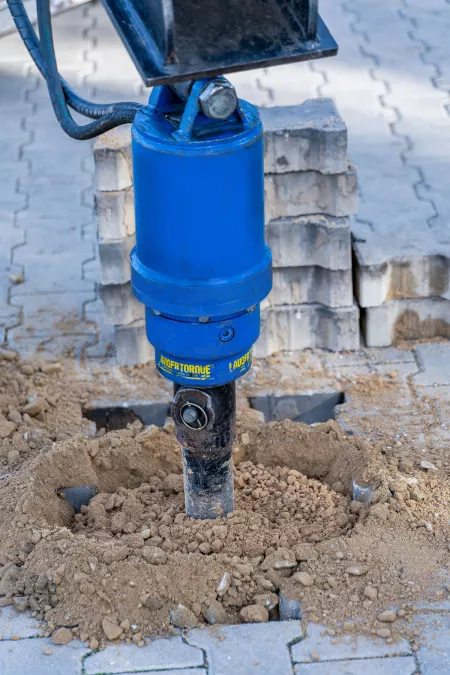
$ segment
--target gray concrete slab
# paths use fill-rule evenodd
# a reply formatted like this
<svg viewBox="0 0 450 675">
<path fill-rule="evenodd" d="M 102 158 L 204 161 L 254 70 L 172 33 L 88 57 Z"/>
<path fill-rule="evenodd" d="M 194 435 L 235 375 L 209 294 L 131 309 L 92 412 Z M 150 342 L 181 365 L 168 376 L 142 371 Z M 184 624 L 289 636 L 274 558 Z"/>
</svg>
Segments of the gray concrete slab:
<svg viewBox="0 0 450 675">
<path fill-rule="evenodd" d="M 205 650 L 208 664 L 209 675 L 263 675 L 292 675 L 292 665 L 287 644 L 302 637 L 301 622 L 295 621 L 255 624 L 244 624 L 233 626 L 221 626 L 210 629 L 193 629 L 186 635 L 189 643 Z"/>
<path fill-rule="evenodd" d="M 381 673 L 384 675 L 413 675 L 416 671 L 416 664 L 414 658 L 410 656 L 405 657 L 358 659 L 323 663 L 320 661 L 316 663 L 302 664 L 294 668 L 294 672 L 298 675 L 359 675 L 363 673 L 366 675 L 378 675 Z"/>
<path fill-rule="evenodd" d="M 368 659 L 383 658 L 391 656 L 406 656 L 412 654 L 409 644 L 405 639 L 393 644 L 387 644 L 385 640 L 378 638 L 373 639 L 363 636 L 342 636 L 336 639 L 324 633 L 326 629 L 322 626 L 310 623 L 306 633 L 305 639 L 293 645 L 291 649 L 293 663 L 313 663 L 315 655 L 318 655 L 321 662 L 354 659 Z"/>
<path fill-rule="evenodd" d="M 450 616 L 446 615 L 426 615 L 418 622 L 418 626 L 421 632 L 420 646 L 417 654 L 420 667 L 421 675 L 450 675 Z"/>
<path fill-rule="evenodd" d="M 25 639 L 16 641 L 0 641 L 0 674 L 5 675 L 54 675 L 58 674 L 71 675 L 82 675 L 82 657 L 88 653 L 81 643 L 72 643 L 62 647 L 54 646 L 50 640 Z"/>
<path fill-rule="evenodd" d="M 96 675 L 102 673 L 114 674 L 141 671 L 156 671 L 181 668 L 196 667 L 203 667 L 205 664 L 202 650 L 185 643 L 180 636 L 167 639 L 158 639 L 141 648 L 134 645 L 121 644 L 107 647 L 103 650 L 89 656 L 85 659 L 84 666 L 86 675 Z"/>
<path fill-rule="evenodd" d="M 37 620 L 27 614 L 18 613 L 10 607 L 5 607 L 0 612 L 0 635 L 2 640 L 12 640 L 22 638 L 28 638 L 35 637 L 41 634 L 41 631 L 37 624 Z"/>
</svg>

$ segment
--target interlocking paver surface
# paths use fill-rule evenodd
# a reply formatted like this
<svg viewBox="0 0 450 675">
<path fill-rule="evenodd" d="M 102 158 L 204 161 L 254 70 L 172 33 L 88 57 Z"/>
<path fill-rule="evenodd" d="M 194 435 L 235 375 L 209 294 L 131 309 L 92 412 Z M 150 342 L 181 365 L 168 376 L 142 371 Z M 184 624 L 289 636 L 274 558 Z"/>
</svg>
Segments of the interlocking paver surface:
<svg viewBox="0 0 450 675">
<path fill-rule="evenodd" d="M 58 647 L 53 645 L 50 640 L 43 640 L 26 639 L 15 641 L 0 641 L 0 674 L 5 675 L 54 675 L 58 674 L 71 675 L 82 675 L 82 658 L 88 651 L 80 643 L 72 644 L 67 647 Z"/>
<path fill-rule="evenodd" d="M 292 664 L 289 653 L 288 644 L 302 637 L 302 630 L 300 621 L 285 621 L 287 622 L 252 624 L 244 624 L 233 626 L 221 626 L 208 629 L 195 629 L 188 632 L 187 639 L 189 643 L 205 650 L 208 664 L 209 675 L 264 675 L 292 675 Z"/>
<path fill-rule="evenodd" d="M 140 671 L 153 671 L 174 669 L 184 667 L 203 667 L 205 664 L 202 650 L 184 643 L 180 637 L 176 637 L 169 639 L 159 639 L 152 642 L 147 646 L 141 648 L 131 645 L 110 646 L 103 650 L 86 658 L 84 665 L 86 675 L 95 675 L 99 673 L 106 673 L 111 674 Z"/>
</svg>

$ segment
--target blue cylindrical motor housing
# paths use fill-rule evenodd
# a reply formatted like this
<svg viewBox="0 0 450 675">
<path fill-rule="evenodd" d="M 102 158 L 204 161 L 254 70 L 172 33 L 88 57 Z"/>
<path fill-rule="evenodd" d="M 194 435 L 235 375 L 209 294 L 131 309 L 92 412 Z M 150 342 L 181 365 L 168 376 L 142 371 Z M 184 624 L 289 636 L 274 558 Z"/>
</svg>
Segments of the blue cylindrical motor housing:
<svg viewBox="0 0 450 675">
<path fill-rule="evenodd" d="M 212 121 L 200 116 L 191 136 L 187 138 L 176 132 L 173 109 L 169 106 L 150 105 L 137 114 L 132 129 L 132 138 L 136 231 L 136 245 L 131 255 L 133 289 L 138 299 L 146 305 L 146 326 L 148 339 L 155 346 L 157 367 L 167 377 L 180 384 L 215 386 L 234 380 L 248 370 L 251 364 L 251 349 L 259 334 L 259 303 L 271 290 L 271 252 L 264 240 L 264 191 L 262 127 L 257 109 L 246 102 L 240 101 L 239 113 L 225 122 Z"/>
</svg>

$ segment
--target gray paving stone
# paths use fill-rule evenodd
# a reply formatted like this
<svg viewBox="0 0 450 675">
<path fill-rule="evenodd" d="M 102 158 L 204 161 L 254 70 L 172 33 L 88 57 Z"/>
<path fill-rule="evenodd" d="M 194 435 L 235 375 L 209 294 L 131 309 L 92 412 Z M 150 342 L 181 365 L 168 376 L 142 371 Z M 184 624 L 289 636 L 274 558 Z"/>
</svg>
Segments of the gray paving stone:
<svg viewBox="0 0 450 675">
<path fill-rule="evenodd" d="M 449 639 L 450 629 L 450 616 L 444 615 L 429 614 L 423 616 L 416 621 L 421 634 L 420 644 L 421 644 L 417 653 L 421 675 L 450 675 L 450 643 Z"/>
<path fill-rule="evenodd" d="M 0 642 L 0 671 L 2 675 L 40 675 L 55 675 L 61 673 L 65 675 L 82 675 L 82 659 L 88 652 L 80 642 L 60 647 L 53 645 L 50 640 L 23 639 L 25 640 Z M 43 650 L 51 650 L 51 654 L 45 655 Z"/>
<path fill-rule="evenodd" d="M 194 646 L 184 643 L 180 636 L 168 639 L 158 639 L 152 642 L 147 646 L 140 648 L 134 645 L 127 645 L 123 644 L 111 646 L 107 646 L 104 650 L 91 655 L 86 658 L 84 664 L 86 675 L 108 674 L 142 671 L 157 671 L 169 669 L 201 667 L 205 665 L 202 651 Z"/>
<path fill-rule="evenodd" d="M 274 267 L 291 267 L 315 265 L 334 270 L 347 270 L 351 268 L 352 263 L 349 219 L 315 214 L 317 215 L 294 218 L 283 218 L 269 222 L 266 226 L 266 239 L 272 250 L 273 262 Z"/>
<path fill-rule="evenodd" d="M 133 235 L 114 241 L 99 241 L 99 254 L 101 269 L 101 282 L 103 285 L 116 284 L 123 284 L 130 281 L 131 277 L 130 257 L 130 253 L 135 244 L 135 236 Z"/>
<path fill-rule="evenodd" d="M 416 375 L 413 379 L 414 383 L 419 386 L 444 385 L 450 384 L 450 344 L 442 343 L 432 343 L 428 344 L 418 344 L 415 349 L 421 372 Z"/>
<path fill-rule="evenodd" d="M 93 298 L 91 293 L 70 293 L 49 293 L 37 295 L 25 295 L 20 297 L 20 304 L 23 308 L 23 324 L 11 331 L 11 339 L 29 338 L 54 337 L 68 335 L 77 335 L 95 332 L 95 328 L 83 319 L 84 304 Z"/>
<path fill-rule="evenodd" d="M 265 176 L 265 211 L 266 223 L 278 218 L 293 217 L 322 213 L 337 217 L 349 216 L 357 212 L 357 179 L 354 167 L 350 166 L 347 171 L 337 174 L 321 174 L 315 171 L 293 172 L 281 174 L 270 174 Z"/>
<path fill-rule="evenodd" d="M 425 298 L 421 299 L 403 299 L 393 300 L 377 307 L 370 307 L 363 310 L 363 333 L 367 347 L 382 347 L 392 345 L 396 339 L 418 339 L 438 337 L 448 337 L 450 333 L 450 301 L 437 298 Z"/>
<path fill-rule="evenodd" d="M 208 675 L 268 675 L 292 675 L 292 667 L 289 655 L 288 644 L 302 636 L 301 622 L 296 621 L 260 624 L 247 624 L 222 626 L 211 629 L 195 629 L 188 632 L 187 639 L 189 643 L 205 650 L 208 664 Z"/>
<path fill-rule="evenodd" d="M 353 301 L 352 270 L 329 270 L 318 266 L 308 267 L 273 268 L 273 285 L 269 300 L 272 305 L 293 305 L 318 303 L 332 308 L 352 306 Z"/>
<path fill-rule="evenodd" d="M 354 659 L 368 659 L 383 658 L 389 656 L 407 656 L 412 654 L 408 641 L 402 639 L 390 645 L 380 638 L 373 639 L 362 636 L 341 636 L 338 641 L 333 645 L 334 639 L 324 633 L 324 626 L 309 623 L 305 638 L 292 646 L 291 651 L 294 663 L 312 663 L 311 651 L 318 654 L 321 662 Z"/>
<path fill-rule="evenodd" d="M 0 635 L 2 640 L 10 640 L 14 638 L 31 638 L 39 635 L 40 630 L 37 626 L 37 620 L 29 615 L 27 614 L 18 613 L 10 607 L 4 607 L 0 613 Z"/>
<path fill-rule="evenodd" d="M 358 659 L 324 663 L 320 662 L 307 664 L 303 664 L 294 668 L 294 673 L 301 675 L 361 675 L 362 672 L 366 675 L 378 675 L 381 673 L 384 675 L 414 675 L 416 672 L 416 663 L 412 656 L 404 657 Z"/>
<path fill-rule="evenodd" d="M 276 352 L 298 350 L 313 348 L 325 349 L 333 351 L 351 351 L 359 348 L 359 308 L 355 305 L 349 307 L 333 309 L 316 304 L 304 304 L 278 307 L 272 307 L 265 305 L 261 313 L 261 333 L 254 349 L 255 356 L 261 358 L 269 356 Z"/>
<path fill-rule="evenodd" d="M 265 151 L 265 173 L 284 173 L 290 171 L 299 171 L 312 170 L 334 174 L 345 171 L 348 165 L 347 150 L 347 132 L 344 122 L 340 117 L 333 102 L 329 99 L 317 99 L 293 106 L 282 106 L 271 108 L 261 108 L 260 113 L 264 129 Z"/>
</svg>

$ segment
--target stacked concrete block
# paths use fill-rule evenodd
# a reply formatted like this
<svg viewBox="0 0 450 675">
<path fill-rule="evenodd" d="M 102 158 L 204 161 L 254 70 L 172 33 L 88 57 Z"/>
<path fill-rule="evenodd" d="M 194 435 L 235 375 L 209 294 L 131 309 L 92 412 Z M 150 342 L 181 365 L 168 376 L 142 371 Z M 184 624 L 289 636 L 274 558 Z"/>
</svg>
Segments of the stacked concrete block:
<svg viewBox="0 0 450 675">
<path fill-rule="evenodd" d="M 100 269 L 100 295 L 104 307 L 105 321 L 115 327 L 115 337 L 117 360 L 120 365 L 132 365 L 149 361 L 153 356 L 153 350 L 145 335 L 144 307 L 137 300 L 131 290 L 130 254 L 135 242 L 135 228 L 130 126 L 118 128 L 100 137 L 95 143 L 94 152 L 96 171 L 96 198 L 98 229 Z"/>
<path fill-rule="evenodd" d="M 262 307 L 261 336 L 255 347 L 255 356 L 267 356 L 278 351 L 318 347 L 335 351 L 357 349 L 359 345 L 359 310 L 353 299 L 351 243 L 349 217 L 357 211 L 357 183 L 355 169 L 349 162 L 347 152 L 347 130 L 331 100 L 321 99 L 294 106 L 262 109 L 261 114 L 265 132 L 265 192 L 266 238 L 273 252 L 273 291 Z"/>
<path fill-rule="evenodd" d="M 450 336 L 450 233 L 446 230 L 439 239 L 435 231 L 425 227 L 421 232 L 411 231 L 408 237 L 399 237 L 397 232 L 394 239 L 386 234 L 377 241 L 356 240 L 354 245 L 355 261 L 355 292 L 363 313 L 363 329 L 367 346 L 388 346 L 402 340 L 442 337 Z"/>
</svg>

